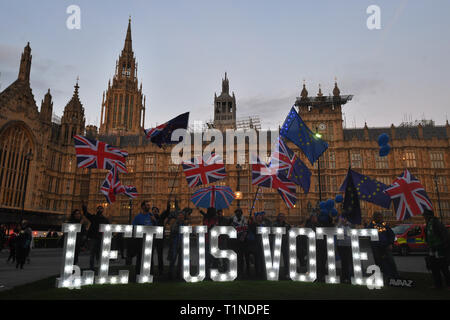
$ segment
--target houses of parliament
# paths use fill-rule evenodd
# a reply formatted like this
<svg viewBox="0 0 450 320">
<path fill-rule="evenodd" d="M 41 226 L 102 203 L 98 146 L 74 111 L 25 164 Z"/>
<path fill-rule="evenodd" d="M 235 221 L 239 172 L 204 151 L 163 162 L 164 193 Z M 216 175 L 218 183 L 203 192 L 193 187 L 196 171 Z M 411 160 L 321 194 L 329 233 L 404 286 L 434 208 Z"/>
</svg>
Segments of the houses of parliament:
<svg viewBox="0 0 450 320">
<path fill-rule="evenodd" d="M 0 223 L 16 223 L 21 219 L 28 219 L 35 229 L 58 226 L 67 219 L 72 209 L 81 208 L 82 201 L 86 202 L 90 211 L 94 211 L 97 205 L 106 205 L 105 213 L 113 223 L 127 223 L 139 210 L 141 200 L 147 200 L 154 206 L 164 209 L 169 201 L 173 207 L 176 199 L 181 208 L 194 205 L 189 201 L 193 191 L 188 186 L 180 166 L 171 163 L 170 148 L 160 148 L 147 140 L 143 132 L 146 108 L 150 115 L 163 106 L 146 106 L 146 98 L 137 78 L 138 67 L 132 46 L 131 25 L 129 21 L 123 48 L 116 63 L 114 77 L 108 82 L 100 108 L 100 126 L 86 125 L 84 108 L 78 92 L 84 89 L 75 83 L 73 94 L 67 103 L 60 121 L 54 121 L 51 89 L 46 93 L 38 107 L 30 86 L 32 60 L 31 47 L 27 43 L 20 58 L 20 65 L 17 79 L 0 93 Z M 450 181 L 450 125 L 436 126 L 431 122 L 376 128 L 344 128 L 342 110 L 352 99 L 352 95 L 342 95 L 336 82 L 331 96 L 323 95 L 320 88 L 317 94 L 309 95 L 305 84 L 293 101 L 301 117 L 313 131 L 318 130 L 329 144 L 329 148 L 320 159 L 321 199 L 334 198 L 346 175 L 349 164 L 355 170 L 389 185 L 406 167 L 421 181 L 433 203 L 437 217 L 441 213 L 448 223 L 450 219 L 450 194 L 448 188 Z M 108 205 L 99 190 L 107 172 L 103 170 L 77 168 L 73 138 L 75 134 L 85 135 L 128 151 L 127 166 L 129 172 L 120 175 L 121 183 L 136 186 L 140 196 L 132 201 L 120 194 L 115 203 Z M 298 187 L 296 208 L 288 209 L 276 190 L 262 188 L 256 198 L 255 211 L 264 210 L 270 218 L 281 212 L 286 214 L 290 222 L 295 224 L 307 218 L 316 206 L 319 199 L 318 168 L 310 165 L 296 145 L 289 143 L 289 147 L 309 166 L 313 173 L 310 191 L 307 195 Z M 241 198 L 234 200 L 231 207 L 224 212 L 230 216 L 239 205 L 248 215 L 257 188 L 251 184 L 251 166 L 226 164 L 227 178 L 217 184 L 230 186 L 235 191 L 241 191 Z M 234 93 L 230 94 L 229 77 L 222 78 L 222 92 L 214 97 L 214 127 L 220 129 L 235 128 L 237 103 Z M 376 211 L 383 211 L 388 220 L 395 221 L 394 210 L 386 210 L 361 200 L 363 219 L 368 219 Z M 382 132 L 390 136 L 391 153 L 386 157 L 379 157 L 377 139 Z M 200 214 L 194 210 L 191 218 L 200 220 Z M 288 113 L 290 105 L 283 112 Z"/>
</svg>

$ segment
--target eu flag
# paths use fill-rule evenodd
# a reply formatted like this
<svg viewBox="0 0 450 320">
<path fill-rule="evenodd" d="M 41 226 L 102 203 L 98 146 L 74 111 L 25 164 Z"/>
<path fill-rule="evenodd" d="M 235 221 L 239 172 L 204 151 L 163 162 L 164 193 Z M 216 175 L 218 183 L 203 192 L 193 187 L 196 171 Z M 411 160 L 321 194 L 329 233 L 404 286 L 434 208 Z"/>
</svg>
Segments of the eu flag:
<svg viewBox="0 0 450 320">
<path fill-rule="evenodd" d="M 161 148 L 163 144 L 176 144 L 180 141 L 172 141 L 171 138 L 172 132 L 178 129 L 187 129 L 189 116 L 189 112 L 186 112 L 155 128 L 144 130 L 146 137 L 152 142 L 159 146 Z"/>
<path fill-rule="evenodd" d="M 314 135 L 314 134 L 306 125 L 293 107 L 292 107 L 280 131 L 280 135 L 290 140 L 301 149 L 312 164 L 325 152 L 328 147 L 327 143 Z"/>
<path fill-rule="evenodd" d="M 369 202 L 373 203 L 389 210 L 391 200 L 389 196 L 383 192 L 388 186 L 378 181 L 377 181 L 350 169 L 349 168 L 350 175 L 348 174 L 341 187 L 339 191 L 344 191 L 348 182 L 349 177 L 351 177 L 353 184 L 360 199 Z"/>
<path fill-rule="evenodd" d="M 357 191 L 353 182 L 352 175 L 352 171 L 353 170 L 349 169 L 346 179 L 347 183 L 345 183 L 345 194 L 343 204 L 343 209 L 342 213 L 343 217 L 347 219 L 350 223 L 358 225 L 362 224 L 361 223 L 361 213 L 360 204 Z"/>
</svg>

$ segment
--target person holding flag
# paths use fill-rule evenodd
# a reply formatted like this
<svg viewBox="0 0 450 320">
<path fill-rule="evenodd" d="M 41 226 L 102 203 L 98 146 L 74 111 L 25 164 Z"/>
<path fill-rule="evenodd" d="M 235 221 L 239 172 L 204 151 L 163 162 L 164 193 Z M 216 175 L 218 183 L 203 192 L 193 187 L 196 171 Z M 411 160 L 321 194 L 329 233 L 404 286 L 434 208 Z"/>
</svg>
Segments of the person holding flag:
<svg viewBox="0 0 450 320">
<path fill-rule="evenodd" d="M 372 250 L 375 262 L 380 268 L 384 276 L 389 279 L 398 279 L 399 277 L 395 261 L 394 261 L 392 253 L 393 244 L 395 239 L 395 235 L 389 225 L 384 221 L 382 212 L 375 212 L 373 215 L 373 219 L 367 228 L 372 229 L 377 229 L 378 233 L 379 241 L 371 241 Z"/>
<path fill-rule="evenodd" d="M 150 211 L 150 206 L 148 201 L 142 201 L 141 206 L 141 212 L 136 215 L 133 220 L 132 223 L 133 226 L 141 225 L 146 226 L 156 226 L 157 222 L 156 217 Z M 140 273 L 142 255 L 143 243 L 143 238 L 137 240 L 134 247 L 136 255 L 136 265 L 135 269 L 136 271 L 136 275 Z M 152 262 L 153 260 L 153 255 L 154 251 L 152 249 Z M 153 270 L 153 263 L 152 268 Z"/>
<path fill-rule="evenodd" d="M 427 266 L 431 270 L 434 283 L 434 288 L 439 289 L 443 289 L 443 280 L 441 274 L 444 276 L 445 285 L 450 289 L 450 274 L 449 270 L 450 248 L 450 241 L 448 232 L 443 224 L 434 215 L 433 211 L 425 208 L 423 215 L 426 221 L 425 234 L 425 239 L 429 248 L 429 254 L 426 258 Z"/>
<path fill-rule="evenodd" d="M 90 252 L 90 258 L 89 262 L 91 270 L 94 270 L 95 260 L 100 261 L 100 251 L 102 235 L 99 230 L 100 224 L 110 224 L 108 218 L 103 215 L 104 209 L 101 205 L 97 206 L 97 210 L 95 215 L 88 212 L 87 207 L 83 200 L 82 205 L 82 209 L 83 215 L 90 221 L 90 226 L 87 233 L 89 250 Z"/>
</svg>

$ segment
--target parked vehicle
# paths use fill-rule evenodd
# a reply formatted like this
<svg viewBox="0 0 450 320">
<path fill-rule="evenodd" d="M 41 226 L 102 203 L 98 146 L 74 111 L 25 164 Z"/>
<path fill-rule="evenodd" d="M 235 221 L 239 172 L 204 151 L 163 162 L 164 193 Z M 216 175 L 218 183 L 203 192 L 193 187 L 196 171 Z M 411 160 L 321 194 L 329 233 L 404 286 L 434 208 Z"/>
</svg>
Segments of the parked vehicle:
<svg viewBox="0 0 450 320">
<path fill-rule="evenodd" d="M 425 241 L 425 224 L 402 224 L 394 227 L 392 229 L 395 234 L 395 240 L 393 248 L 393 251 L 405 256 L 412 252 L 428 252 L 428 247 Z M 446 225 L 448 232 L 450 232 L 450 225 Z"/>
<path fill-rule="evenodd" d="M 425 224 L 403 224 L 393 227 L 392 229 L 395 234 L 395 240 L 393 250 L 401 255 L 405 256 L 412 252 L 425 252 L 429 249 L 425 241 Z"/>
</svg>

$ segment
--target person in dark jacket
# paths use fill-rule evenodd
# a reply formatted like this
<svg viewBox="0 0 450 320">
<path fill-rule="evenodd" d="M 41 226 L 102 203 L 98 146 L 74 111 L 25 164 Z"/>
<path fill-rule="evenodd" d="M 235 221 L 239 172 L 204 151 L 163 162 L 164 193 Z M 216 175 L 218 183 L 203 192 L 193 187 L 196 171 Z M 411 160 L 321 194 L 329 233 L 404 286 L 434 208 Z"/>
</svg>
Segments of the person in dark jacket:
<svg viewBox="0 0 450 320">
<path fill-rule="evenodd" d="M 164 239 L 157 239 L 155 238 L 154 240 L 158 263 L 158 266 L 159 276 L 162 276 L 164 271 L 163 248 L 164 250 Z M 163 226 L 164 228 L 164 216 L 160 215 L 159 210 L 160 209 L 154 206 L 155 207 L 152 207 L 152 213 L 156 220 L 156 225 L 159 226 Z"/>
<path fill-rule="evenodd" d="M 72 212 L 67 223 L 76 224 L 81 224 L 81 230 L 76 236 L 76 241 L 74 259 L 74 265 L 77 265 L 78 263 L 79 254 L 81 250 L 81 248 L 86 240 L 86 228 L 84 224 L 82 224 L 82 218 L 81 213 L 79 209 L 76 209 L 72 211 Z"/>
<path fill-rule="evenodd" d="M 7 262 L 8 264 L 10 260 L 14 263 L 16 259 L 16 242 L 19 231 L 18 227 L 13 230 L 13 232 L 9 237 L 7 241 L 7 244 L 10 250 L 9 256 L 7 260 Z"/>
<path fill-rule="evenodd" d="M 238 207 L 235 211 L 235 215 L 231 221 L 231 225 L 236 229 L 237 235 L 237 239 L 231 239 L 232 248 L 237 254 L 238 274 L 238 278 L 242 278 L 244 269 L 244 258 L 247 270 L 247 274 L 249 275 L 249 257 L 247 247 L 247 242 L 248 224 L 246 219 L 243 215 L 242 209 Z"/>
<path fill-rule="evenodd" d="M 265 267 L 264 258 L 264 254 L 261 234 L 257 234 L 257 227 L 269 227 L 272 225 L 268 219 L 264 219 L 265 214 L 264 210 L 260 212 L 255 212 L 254 217 L 249 219 L 247 239 L 248 239 L 248 245 L 249 255 L 253 255 L 254 259 L 256 277 L 260 279 L 264 279 L 265 277 L 264 273 Z"/>
<path fill-rule="evenodd" d="M 180 227 L 185 226 L 186 224 L 184 211 L 178 213 L 176 220 L 170 227 L 169 249 L 168 253 L 169 267 L 169 280 L 172 280 L 174 276 L 174 269 L 176 264 L 176 278 L 181 280 L 182 260 L 181 250 L 182 246 L 182 238 L 183 236 L 180 232 Z"/>
<path fill-rule="evenodd" d="M 291 227 L 286 221 L 286 219 L 284 213 L 279 213 L 274 224 L 271 226 L 276 227 L 282 227 L 286 228 L 285 233 L 282 237 L 281 252 L 283 259 L 283 268 L 284 266 L 283 272 L 280 272 L 280 274 L 281 278 L 288 279 L 289 277 L 289 231 Z"/>
<path fill-rule="evenodd" d="M 327 273 L 327 259 L 328 255 L 327 244 L 327 240 L 325 236 L 323 239 L 316 239 L 316 249 L 317 271 L 317 282 L 325 282 L 325 277 Z M 334 226 L 333 220 L 330 214 L 325 213 L 321 212 L 317 218 L 317 228 L 333 228 Z"/>
<path fill-rule="evenodd" d="M 15 242 L 16 246 L 16 268 L 23 269 L 27 256 L 28 256 L 32 239 L 31 229 L 28 224 L 27 220 L 23 220 L 20 226 L 19 233 L 17 237 Z"/>
<path fill-rule="evenodd" d="M 446 227 L 434 215 L 433 211 L 425 209 L 423 215 L 426 221 L 425 238 L 429 248 L 429 264 L 434 282 L 435 288 L 440 289 L 443 287 L 443 283 L 441 273 L 444 276 L 445 284 L 450 289 L 450 275 L 449 271 L 450 245 L 449 235 Z"/>
<path fill-rule="evenodd" d="M 110 224 L 109 220 L 103 215 L 104 207 L 100 206 L 97 207 L 97 211 L 95 215 L 89 213 L 85 204 L 83 202 L 82 207 L 83 215 L 89 220 L 90 224 L 87 234 L 89 244 L 90 256 L 90 269 L 93 270 L 95 265 L 95 260 L 100 261 L 100 255 L 102 234 L 99 230 L 100 224 Z"/>
<path fill-rule="evenodd" d="M 206 277 L 209 278 L 210 272 L 211 267 L 217 268 L 219 262 L 211 255 L 210 250 L 210 239 L 209 237 L 210 231 L 214 226 L 218 225 L 218 221 L 217 212 L 215 208 L 211 207 L 208 208 L 206 213 L 201 210 L 199 210 L 203 217 L 203 225 L 207 227 L 207 232 L 205 235 L 206 255 L 205 253 L 206 263 L 205 265 L 206 269 Z"/>
<path fill-rule="evenodd" d="M 379 266 L 384 276 L 388 279 L 399 279 L 399 275 L 397 269 L 392 253 L 393 244 L 395 240 L 395 234 L 389 226 L 384 220 L 382 212 L 375 212 L 373 215 L 373 221 L 369 224 L 368 228 L 373 230 L 373 228 L 378 230 L 378 234 L 379 240 L 371 243 L 375 264 Z"/>
</svg>

